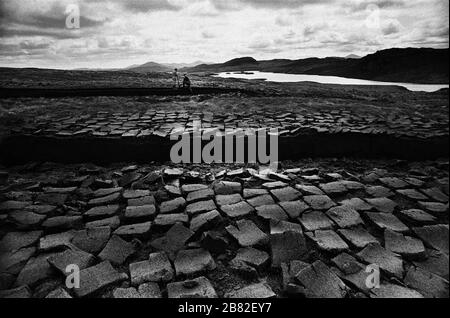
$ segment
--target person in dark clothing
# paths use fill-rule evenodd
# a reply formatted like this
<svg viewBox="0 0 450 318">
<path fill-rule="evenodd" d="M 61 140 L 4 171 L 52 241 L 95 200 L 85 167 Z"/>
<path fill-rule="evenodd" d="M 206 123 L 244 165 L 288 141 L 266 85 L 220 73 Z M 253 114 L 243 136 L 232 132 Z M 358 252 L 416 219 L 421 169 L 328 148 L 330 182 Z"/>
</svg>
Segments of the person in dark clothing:
<svg viewBox="0 0 450 318">
<path fill-rule="evenodd" d="M 180 83 L 179 79 L 178 70 L 179 69 L 175 68 L 173 74 L 173 80 L 174 84 L 173 86 L 174 88 L 178 88 L 180 87 Z"/>
<path fill-rule="evenodd" d="M 188 74 L 184 74 L 183 83 L 183 88 L 188 89 L 192 94 L 191 83 L 191 82 L 188 76 L 186 75 Z"/>
</svg>

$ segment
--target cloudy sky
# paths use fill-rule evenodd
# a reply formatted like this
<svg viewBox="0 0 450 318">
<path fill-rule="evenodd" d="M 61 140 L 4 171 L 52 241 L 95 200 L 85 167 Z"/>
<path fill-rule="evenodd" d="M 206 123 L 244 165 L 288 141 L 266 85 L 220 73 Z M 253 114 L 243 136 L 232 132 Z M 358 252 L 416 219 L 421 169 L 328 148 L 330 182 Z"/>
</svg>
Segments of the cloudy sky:
<svg viewBox="0 0 450 318">
<path fill-rule="evenodd" d="M 286 58 L 295 59 L 308 57 L 343 56 L 350 54 L 364 55 L 381 49 L 393 47 L 425 47 L 448 48 L 449 38 L 449 0 L 443 0 L 0 0 L 0 66 L 66 68 L 94 67 L 99 68 L 123 67 L 148 61 L 186 63 L 197 61 L 222 62 L 236 57 L 252 56 L 258 59 Z M 76 25 L 76 7 L 80 13 L 80 28 L 68 28 Z"/>
</svg>

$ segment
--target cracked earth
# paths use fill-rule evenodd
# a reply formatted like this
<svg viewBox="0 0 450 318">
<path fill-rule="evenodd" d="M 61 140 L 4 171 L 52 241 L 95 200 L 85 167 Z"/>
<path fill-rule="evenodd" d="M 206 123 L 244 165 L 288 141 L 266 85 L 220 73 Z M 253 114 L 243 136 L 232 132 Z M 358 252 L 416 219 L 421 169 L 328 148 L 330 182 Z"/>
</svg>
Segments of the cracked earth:
<svg viewBox="0 0 450 318">
<path fill-rule="evenodd" d="M 372 297 L 448 297 L 449 212 L 448 197 L 449 187 L 448 160 L 417 162 L 390 160 L 315 159 L 283 163 L 278 173 L 269 172 L 254 165 L 141 165 L 119 164 L 100 166 L 90 164 L 62 165 L 47 163 L 9 167 L 1 169 L 0 208 L 0 297 L 50 297 L 52 298 L 89 297 L 137 298 L 218 297 L 260 298 L 281 297 Z M 80 288 L 70 289 L 66 287 L 67 265 L 76 264 L 80 270 Z M 368 265 L 380 269 L 380 286 L 375 288 L 366 282 L 371 272 L 367 271 Z"/>
</svg>

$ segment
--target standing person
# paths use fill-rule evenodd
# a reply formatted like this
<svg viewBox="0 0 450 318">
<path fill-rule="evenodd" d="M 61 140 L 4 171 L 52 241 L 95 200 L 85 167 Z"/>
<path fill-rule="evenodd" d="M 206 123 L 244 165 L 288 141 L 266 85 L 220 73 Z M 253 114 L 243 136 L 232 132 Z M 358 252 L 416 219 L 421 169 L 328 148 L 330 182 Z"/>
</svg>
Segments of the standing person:
<svg viewBox="0 0 450 318">
<path fill-rule="evenodd" d="M 191 82 L 188 76 L 186 75 L 188 74 L 184 74 L 183 83 L 183 88 L 187 88 L 192 94 L 191 83 Z"/>
<path fill-rule="evenodd" d="M 178 70 L 179 69 L 175 68 L 173 74 L 174 87 L 177 88 L 181 87 L 180 86 L 180 82 L 179 79 Z"/>
</svg>

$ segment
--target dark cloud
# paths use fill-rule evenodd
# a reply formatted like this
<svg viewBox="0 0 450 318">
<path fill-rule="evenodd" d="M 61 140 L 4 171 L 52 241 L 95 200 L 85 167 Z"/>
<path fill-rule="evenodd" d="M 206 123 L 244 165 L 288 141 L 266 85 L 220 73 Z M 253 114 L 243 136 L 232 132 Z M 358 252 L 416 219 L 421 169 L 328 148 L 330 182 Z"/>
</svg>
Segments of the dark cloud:
<svg viewBox="0 0 450 318">
<path fill-rule="evenodd" d="M 245 6 L 250 6 L 256 8 L 286 9 L 290 9 L 297 8 L 307 5 L 313 5 L 331 3 L 336 1 L 334 0 L 280 0 L 276 1 L 270 0 L 210 0 L 213 5 L 219 10 L 236 10 L 241 8 Z"/>
<path fill-rule="evenodd" d="M 395 34 L 399 32 L 400 32 L 401 26 L 398 22 L 390 21 L 387 25 L 383 26 L 382 31 L 384 35 L 388 35 Z"/>
<path fill-rule="evenodd" d="M 46 36 L 60 39 L 69 38 L 76 38 L 80 36 L 79 30 L 70 30 L 66 28 L 66 21 L 67 15 L 65 12 L 66 8 L 61 4 L 56 2 L 46 11 L 39 11 L 31 10 L 25 14 L 21 14 L 15 10 L 15 6 L 10 6 L 2 5 L 0 11 L 1 18 L 0 25 L 0 37 L 27 36 Z M 96 20 L 91 18 L 83 12 L 82 8 L 80 18 L 80 30 L 87 31 L 87 29 L 98 27 L 107 22 L 106 20 Z"/>
<path fill-rule="evenodd" d="M 2 1 L 0 1 L 0 18 L 1 20 L 5 19 L 6 15 L 6 14 L 7 9 L 4 2 Z"/>
<path fill-rule="evenodd" d="M 35 41 L 27 40 L 21 42 L 17 44 L 0 44 L 0 55 L 6 57 L 25 56 L 23 55 L 30 56 L 41 55 L 45 54 L 50 47 L 51 43 L 49 42 Z"/>
<path fill-rule="evenodd" d="M 43 42 L 39 43 L 27 40 L 28 41 L 24 41 L 19 44 L 20 48 L 26 50 L 39 50 L 46 49 L 50 47 L 50 43 L 48 42 Z"/>
<path fill-rule="evenodd" d="M 32 26 L 38 28 L 61 28 L 65 27 L 66 13 L 65 14 L 66 7 L 55 1 L 48 10 L 44 11 L 38 10 L 31 8 L 22 7 L 22 10 L 27 14 L 21 14 L 17 9 L 21 6 L 3 5 L 2 8 L 2 24 L 12 24 Z M 96 21 L 86 16 L 86 14 L 81 14 L 80 19 L 80 24 L 84 24 L 85 27 L 90 27 L 100 25 L 103 21 Z"/>
<path fill-rule="evenodd" d="M 341 38 L 332 36 L 327 39 L 320 40 L 320 44 L 323 46 L 332 47 L 338 47 L 340 48 L 346 46 L 352 46 L 356 45 L 364 47 L 377 47 L 383 45 L 376 39 L 369 39 L 362 35 L 358 34 L 354 34 L 345 38 Z"/>
<path fill-rule="evenodd" d="M 56 39 L 74 39 L 81 38 L 87 34 L 74 29 L 72 30 L 64 29 L 66 30 L 46 30 L 25 28 L 8 27 L 0 29 L 0 38 L 14 37 L 18 36 L 19 37 L 32 37 L 36 36 L 49 37 Z"/>
<path fill-rule="evenodd" d="M 207 39 L 211 39 L 216 37 L 217 36 L 213 33 L 208 31 L 204 31 L 201 33 L 202 37 L 202 38 Z"/>
<path fill-rule="evenodd" d="M 438 37 L 441 37 L 445 39 L 446 38 L 448 43 L 449 33 L 449 26 L 444 26 L 444 27 L 436 31 L 434 35 Z"/>
<path fill-rule="evenodd" d="M 30 15 L 27 19 L 23 20 L 19 20 L 13 21 L 17 24 L 21 24 L 24 25 L 31 26 L 42 29 L 62 29 L 66 27 L 66 16 L 63 11 L 62 13 L 56 16 L 50 16 L 43 14 L 36 14 Z M 82 15 L 80 17 L 80 28 L 86 28 L 95 27 L 103 25 L 106 21 L 99 21 L 91 19 Z"/>
<path fill-rule="evenodd" d="M 433 25 L 430 23 L 423 25 L 422 31 L 422 35 L 424 38 L 431 37 L 440 37 L 448 40 L 449 34 L 449 25 Z"/>
<path fill-rule="evenodd" d="M 171 3 L 167 0 L 86 0 L 86 2 L 91 3 L 103 3 L 107 2 L 112 3 L 116 3 L 123 7 L 126 10 L 135 13 L 143 12 L 144 13 L 151 11 L 177 11 L 182 9 L 182 6 L 178 6 Z"/>
<path fill-rule="evenodd" d="M 16 44 L 8 44 L 0 43 L 0 56 L 12 56 L 18 52 L 19 46 Z"/>
<path fill-rule="evenodd" d="M 342 5 L 345 8 L 349 9 L 354 12 L 363 11 L 377 7 L 381 9 L 386 9 L 391 8 L 402 7 L 406 5 L 406 1 L 404 0 L 363 0 L 358 2 L 352 1 L 344 1 Z"/>
<path fill-rule="evenodd" d="M 438 25 L 431 23 L 427 23 L 423 25 L 423 26 L 420 32 L 418 32 L 416 36 L 411 40 L 411 43 L 417 46 L 429 46 L 431 45 L 437 47 L 448 47 L 449 41 L 449 28 L 448 24 L 446 25 Z"/>
<path fill-rule="evenodd" d="M 394 46 L 417 46 L 448 47 L 448 0 L 329 0 L 191 0 L 187 1 L 163 0 L 0 0 L 0 63 L 17 65 L 39 60 L 50 66 L 60 60 L 61 67 L 68 65 L 67 60 L 79 63 L 103 63 L 107 61 L 129 60 L 134 56 L 144 59 L 151 55 L 184 59 L 187 47 L 190 54 L 201 54 L 212 60 L 217 56 L 232 55 L 237 52 L 241 55 L 258 55 L 271 57 L 279 53 L 280 58 L 302 53 L 320 56 L 332 52 L 358 52 L 371 51 Z M 66 29 L 66 3 L 78 3 L 80 7 L 80 29 Z M 366 27 L 366 21 L 377 8 L 381 9 L 376 27 Z M 238 10 L 249 10 L 244 21 L 235 21 L 233 17 L 242 18 Z M 171 21 L 162 20 L 164 15 L 173 16 Z M 173 27 L 165 28 L 170 23 L 178 26 Z M 232 36 L 239 34 L 235 43 Z M 165 15 L 151 14 L 163 11 Z M 239 45 L 240 52 L 232 45 Z M 316 5 L 327 5 L 322 7 L 313 7 Z"/>
<path fill-rule="evenodd" d="M 177 11 L 181 9 L 181 7 L 180 6 L 176 6 L 170 3 L 166 0 L 126 0 L 128 1 L 124 1 L 124 7 L 129 10 L 134 12 L 138 12 L 159 11 L 166 10 Z"/>
<path fill-rule="evenodd" d="M 304 27 L 303 31 L 303 35 L 306 37 L 310 37 L 315 35 L 316 33 L 325 29 L 328 27 L 326 24 L 319 24 L 315 25 L 308 25 Z"/>
</svg>

